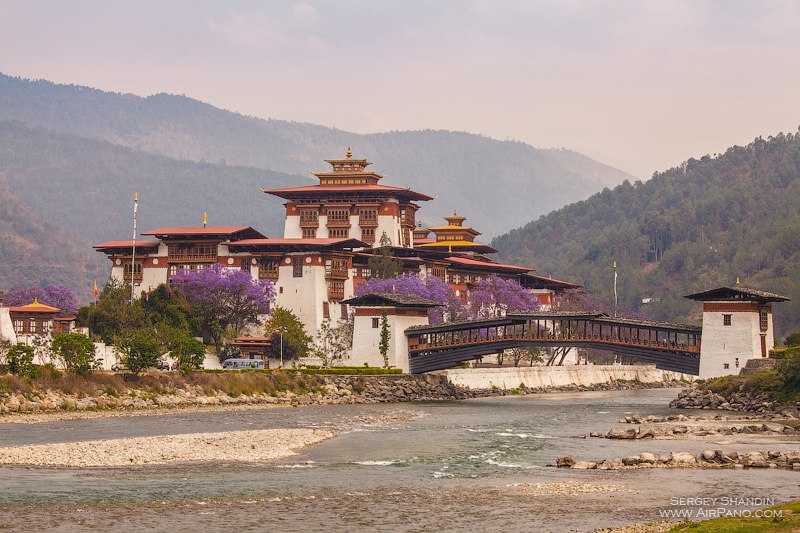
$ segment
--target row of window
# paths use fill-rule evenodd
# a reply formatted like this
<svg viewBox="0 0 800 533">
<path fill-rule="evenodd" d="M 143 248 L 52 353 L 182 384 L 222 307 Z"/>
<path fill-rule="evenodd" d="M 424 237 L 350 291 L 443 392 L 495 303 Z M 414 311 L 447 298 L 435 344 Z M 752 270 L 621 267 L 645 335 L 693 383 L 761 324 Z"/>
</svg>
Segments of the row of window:
<svg viewBox="0 0 800 533">
<path fill-rule="evenodd" d="M 48 329 L 46 321 L 31 319 L 15 319 L 13 322 L 13 326 L 15 334 L 20 335 L 41 334 L 45 334 Z"/>
</svg>

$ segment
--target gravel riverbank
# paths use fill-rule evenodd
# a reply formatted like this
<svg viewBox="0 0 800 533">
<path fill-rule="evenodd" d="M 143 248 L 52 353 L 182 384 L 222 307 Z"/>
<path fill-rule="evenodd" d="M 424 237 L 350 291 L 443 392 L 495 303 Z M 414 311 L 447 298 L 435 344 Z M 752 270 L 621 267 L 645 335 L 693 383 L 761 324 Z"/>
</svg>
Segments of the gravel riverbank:
<svg viewBox="0 0 800 533">
<path fill-rule="evenodd" d="M 47 444 L 0 448 L 0 464 L 35 466 L 62 466 L 76 468 L 99 467 L 111 467 L 167 464 L 183 462 L 236 462 L 261 463 L 292 456 L 301 448 L 334 437 L 336 432 L 328 429 L 269 429 L 250 431 L 232 431 L 216 433 L 199 433 Z"/>
</svg>

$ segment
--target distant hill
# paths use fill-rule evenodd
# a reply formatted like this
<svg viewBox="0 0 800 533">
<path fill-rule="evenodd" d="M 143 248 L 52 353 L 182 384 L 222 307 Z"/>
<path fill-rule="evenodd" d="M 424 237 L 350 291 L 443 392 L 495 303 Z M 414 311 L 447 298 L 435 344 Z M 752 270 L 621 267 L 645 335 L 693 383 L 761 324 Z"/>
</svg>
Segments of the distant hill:
<svg viewBox="0 0 800 533">
<path fill-rule="evenodd" d="M 49 222 L 10 192 L 5 181 L 5 173 L 0 171 L 0 271 L 1 289 L 19 285 L 44 285 L 55 283 L 70 286 L 83 301 L 91 299 L 93 279 L 97 279 L 101 287 L 107 276 L 106 260 L 91 250 L 88 242 L 72 234 L 59 225 Z"/>
<path fill-rule="evenodd" d="M 140 231 L 167 226 L 200 225 L 204 211 L 208 213 L 209 223 L 215 225 L 250 225 L 271 236 L 282 236 L 284 212 L 280 199 L 261 193 L 258 187 L 273 188 L 311 181 L 306 178 L 253 168 L 183 161 L 117 146 L 104 141 L 51 132 L 40 128 L 31 128 L 18 122 L 0 122 L 0 172 L 13 193 L 47 220 L 93 243 L 114 239 L 129 238 L 132 231 L 132 207 L 134 191 L 140 194 L 138 219 Z"/>
<path fill-rule="evenodd" d="M 692 292 L 735 283 L 738 276 L 743 285 L 788 295 L 793 301 L 776 306 L 776 330 L 781 335 L 800 330 L 800 133 L 757 139 L 746 147 L 734 146 L 716 158 L 690 159 L 678 167 L 657 174 L 647 182 L 627 182 L 559 210 L 493 240 L 503 259 L 533 266 L 541 273 L 579 282 L 608 302 L 613 303 L 613 261 L 618 261 L 620 306 L 644 312 L 655 318 L 676 321 L 698 321 L 698 305 L 681 297 Z"/>
<path fill-rule="evenodd" d="M 91 246 L 107 240 L 131 238 L 133 193 L 139 192 L 138 228 L 140 232 L 166 226 L 200 225 L 205 210 L 210 225 L 251 225 L 269 236 L 283 236 L 283 211 L 280 199 L 261 193 L 259 187 L 284 187 L 310 179 L 266 170 L 178 160 L 135 150 L 106 142 L 29 127 L 19 122 L 0 121 L 0 290 L 19 285 L 62 283 L 74 289 L 83 302 L 89 301 L 93 279 L 102 287 L 108 277 L 110 265 L 105 257 L 92 250 Z"/>
<path fill-rule="evenodd" d="M 119 94 L 71 85 L 59 85 L 44 81 L 33 81 L 0 75 L 0 120 L 14 120 L 64 133 L 103 140 L 127 147 L 180 159 L 252 167 L 308 176 L 309 171 L 328 169 L 323 159 L 342 156 L 347 146 L 352 146 L 355 155 L 375 162 L 374 171 L 387 174 L 386 184 L 412 188 L 439 198 L 421 210 L 419 218 L 430 224 L 440 224 L 440 217 L 456 209 L 468 218 L 468 223 L 488 236 L 495 235 L 568 203 L 585 198 L 606 186 L 615 185 L 632 176 L 579 154 L 566 150 L 540 150 L 520 142 L 500 141 L 473 134 L 443 131 L 394 132 L 362 135 L 311 124 L 253 118 L 222 110 L 188 97 L 160 94 L 144 98 L 128 94 Z"/>
</svg>

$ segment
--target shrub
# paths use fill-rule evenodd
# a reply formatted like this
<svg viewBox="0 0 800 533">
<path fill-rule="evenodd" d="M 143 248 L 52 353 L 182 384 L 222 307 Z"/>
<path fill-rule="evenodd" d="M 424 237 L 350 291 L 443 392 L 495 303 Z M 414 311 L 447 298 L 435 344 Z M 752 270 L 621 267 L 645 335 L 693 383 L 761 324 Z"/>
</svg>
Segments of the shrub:
<svg viewBox="0 0 800 533">
<path fill-rule="evenodd" d="M 154 367 L 158 364 L 162 352 L 162 348 L 161 344 L 155 336 L 153 330 L 149 328 L 142 328 L 140 329 L 124 332 L 120 336 L 116 343 L 116 349 L 121 355 L 120 360 L 134 375 L 138 375 L 142 371 L 148 368 Z"/>
<path fill-rule="evenodd" d="M 8 367 L 10 372 L 17 375 L 27 377 L 35 377 L 38 372 L 37 367 L 33 364 L 34 352 L 33 348 L 19 343 L 9 349 L 7 356 Z"/>
<path fill-rule="evenodd" d="M 54 336 L 50 347 L 53 353 L 62 363 L 67 370 L 78 375 L 87 375 L 97 368 L 98 364 L 95 358 L 95 347 L 89 337 L 79 333 L 65 333 Z"/>
</svg>

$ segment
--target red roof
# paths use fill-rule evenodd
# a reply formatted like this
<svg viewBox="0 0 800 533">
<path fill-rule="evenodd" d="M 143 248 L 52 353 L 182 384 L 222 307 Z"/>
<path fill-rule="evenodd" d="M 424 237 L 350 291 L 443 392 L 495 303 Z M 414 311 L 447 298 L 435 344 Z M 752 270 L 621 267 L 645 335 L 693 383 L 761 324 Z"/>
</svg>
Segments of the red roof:
<svg viewBox="0 0 800 533">
<path fill-rule="evenodd" d="M 269 190 L 262 189 L 262 192 L 289 199 L 311 193 L 317 195 L 322 195 L 330 193 L 349 193 L 360 192 L 390 196 L 399 196 L 406 199 L 426 201 L 435 199 L 433 197 L 417 192 L 407 188 L 379 185 L 321 185 L 303 186 Z"/>
<path fill-rule="evenodd" d="M 325 248 L 338 246 L 344 248 L 363 248 L 369 245 L 359 240 L 351 238 L 313 238 L 309 239 L 297 238 L 261 238 L 259 239 L 247 239 L 235 241 L 228 244 L 229 248 L 245 247 L 262 248 L 279 248 L 283 247 L 306 248 Z"/>
<path fill-rule="evenodd" d="M 504 270 L 511 270 L 519 272 L 528 272 L 532 270 L 531 268 L 517 266 L 484 261 L 475 260 L 459 257 L 448 257 L 447 260 L 455 264 L 470 267 L 479 267 L 491 270 L 495 269 Z"/>
<path fill-rule="evenodd" d="M 169 236 L 221 235 L 226 236 L 230 236 L 237 233 L 246 232 L 249 238 L 264 238 L 265 236 L 251 227 L 247 226 L 209 226 L 205 227 L 201 226 L 199 227 L 183 227 L 161 228 L 154 230 L 143 232 L 142 235 Z"/>
<path fill-rule="evenodd" d="M 561 288 L 580 288 L 581 285 L 553 278 L 531 274 L 527 274 L 522 277 L 525 278 L 541 282 L 546 285 L 550 285 L 557 286 Z"/>
<path fill-rule="evenodd" d="M 100 250 L 104 249 L 119 248 L 133 248 L 134 240 L 115 240 L 93 246 L 93 248 Z M 135 241 L 136 248 L 156 248 L 159 246 L 160 242 L 156 240 L 139 240 Z"/>
</svg>

